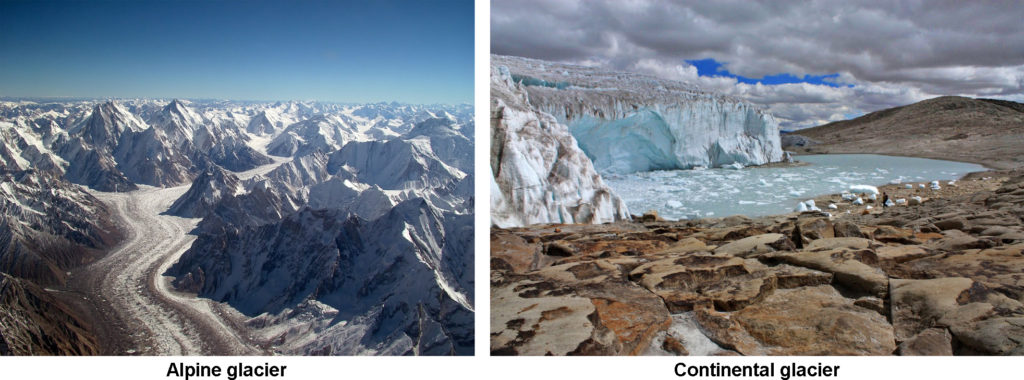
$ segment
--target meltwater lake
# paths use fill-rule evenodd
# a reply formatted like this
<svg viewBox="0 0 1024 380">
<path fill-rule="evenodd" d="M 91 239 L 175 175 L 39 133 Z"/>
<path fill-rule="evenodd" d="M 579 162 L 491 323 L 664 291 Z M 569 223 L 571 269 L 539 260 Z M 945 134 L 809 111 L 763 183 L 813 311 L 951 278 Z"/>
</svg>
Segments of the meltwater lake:
<svg viewBox="0 0 1024 380">
<path fill-rule="evenodd" d="M 864 154 L 796 155 L 795 160 L 811 164 L 803 166 L 764 168 L 676 170 L 643 172 L 624 175 L 606 175 L 603 180 L 624 200 L 632 214 L 638 215 L 650 209 L 657 210 L 660 216 L 669 219 L 688 219 L 736 215 L 759 216 L 787 213 L 793 211 L 799 202 L 819 196 L 848 190 L 852 185 L 871 185 L 878 186 L 893 182 L 913 183 L 954 180 L 968 173 L 988 170 L 981 165 L 959 162 L 917 158 Z"/>
</svg>

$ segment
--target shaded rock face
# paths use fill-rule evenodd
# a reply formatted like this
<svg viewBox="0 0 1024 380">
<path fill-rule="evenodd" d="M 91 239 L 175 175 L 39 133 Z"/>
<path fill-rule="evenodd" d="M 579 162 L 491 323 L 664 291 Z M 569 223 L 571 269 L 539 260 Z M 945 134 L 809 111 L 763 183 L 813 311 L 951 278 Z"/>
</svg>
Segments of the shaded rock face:
<svg viewBox="0 0 1024 380">
<path fill-rule="evenodd" d="M 1013 177 L 997 190 L 933 200 L 911 207 L 894 208 L 883 215 L 852 215 L 829 219 L 808 215 L 713 219 L 678 222 L 652 220 L 600 225 L 538 225 L 527 228 L 491 229 L 491 353 L 528 355 L 615 354 L 869 355 L 1024 355 L 1024 242 L 1015 235 L 1024 223 L 1024 177 Z M 921 227 L 943 220 L 957 220 L 939 225 L 950 229 L 922 231 Z M 606 313 L 618 311 L 613 324 Z"/>
<path fill-rule="evenodd" d="M 0 355 L 99 355 L 97 341 L 83 321 L 68 308 L 48 294 L 45 290 L 29 281 L 18 279 L 0 272 L 0 326 L 4 326 L 0 334 Z"/>
</svg>

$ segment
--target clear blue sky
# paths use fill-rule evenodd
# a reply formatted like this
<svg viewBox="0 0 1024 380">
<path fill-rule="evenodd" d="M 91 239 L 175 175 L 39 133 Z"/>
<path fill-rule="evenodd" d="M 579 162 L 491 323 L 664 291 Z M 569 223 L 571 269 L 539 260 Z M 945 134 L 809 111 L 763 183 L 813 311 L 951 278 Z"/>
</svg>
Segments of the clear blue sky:
<svg viewBox="0 0 1024 380">
<path fill-rule="evenodd" d="M 805 75 L 801 78 L 788 73 L 783 73 L 772 75 L 768 75 L 761 78 L 751 78 L 733 74 L 726 69 L 722 68 L 723 64 L 711 58 L 696 60 L 686 60 L 697 68 L 699 76 L 719 76 L 735 78 L 740 83 L 754 84 L 759 83 L 766 85 L 774 85 L 792 83 L 806 83 L 836 87 L 845 86 L 835 82 L 839 75 L 838 73 L 823 75 Z M 853 87 L 853 85 L 844 85 L 848 87 Z"/>
<path fill-rule="evenodd" d="M 473 99 L 473 1 L 418 1 L 98 1 L 46 2 L 0 0 L 0 97 L 103 97 L 212 98 L 242 100 L 315 100 L 345 102 L 471 103 Z"/>
</svg>

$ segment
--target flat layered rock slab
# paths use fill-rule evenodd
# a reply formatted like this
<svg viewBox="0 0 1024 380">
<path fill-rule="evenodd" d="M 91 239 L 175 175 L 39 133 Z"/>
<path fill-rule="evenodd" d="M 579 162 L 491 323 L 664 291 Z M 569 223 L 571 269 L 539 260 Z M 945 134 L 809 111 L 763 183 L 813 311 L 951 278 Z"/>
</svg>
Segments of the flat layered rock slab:
<svg viewBox="0 0 1024 380">
<path fill-rule="evenodd" d="M 783 234 L 775 233 L 757 235 L 748 237 L 728 243 L 719 247 L 714 250 L 715 255 L 727 256 L 748 257 L 770 252 L 788 250 L 795 248 L 791 240 Z"/>
<path fill-rule="evenodd" d="M 812 241 L 805 246 L 803 250 L 811 251 L 840 249 L 844 248 L 849 249 L 866 249 L 875 247 L 881 245 L 869 239 L 856 237 L 838 237 L 836 238 L 824 238 Z"/>
<path fill-rule="evenodd" d="M 491 309 L 491 350 L 493 355 L 565 355 L 574 351 L 584 343 L 595 339 L 610 343 L 607 334 L 600 334 L 588 317 L 595 312 L 595 307 L 588 298 L 567 296 L 523 298 L 514 289 L 537 289 L 526 282 L 492 289 L 492 302 L 502 306 Z"/>
<path fill-rule="evenodd" d="M 921 332 L 937 325 L 939 320 L 954 313 L 961 308 L 961 304 L 958 300 L 963 293 L 969 289 L 975 283 L 971 279 L 959 277 L 921 280 L 892 279 L 890 283 L 891 301 L 891 318 L 897 339 L 901 341 L 909 340 Z"/>
<path fill-rule="evenodd" d="M 952 336 L 947 328 L 929 328 L 918 334 L 909 340 L 905 341 L 899 345 L 899 354 L 903 356 L 949 356 L 953 355 L 952 342 Z"/>
<path fill-rule="evenodd" d="M 967 326 L 958 326 L 951 329 L 956 336 L 958 341 L 972 354 L 1001 355 L 1024 355 L 1024 317 L 1003 317 L 989 319 Z"/>
<path fill-rule="evenodd" d="M 1024 302 L 1024 244 L 1011 245 L 986 249 L 975 249 L 941 255 L 932 256 L 909 261 L 897 266 L 896 271 L 905 277 L 924 278 L 961 277 L 969 278 L 983 283 L 987 286 L 994 288 L 1020 302 Z"/>
<path fill-rule="evenodd" d="M 831 250 L 794 252 L 783 252 L 771 255 L 772 259 L 779 260 L 789 264 L 813 269 L 833 274 L 836 282 L 852 290 L 865 293 L 884 298 L 888 290 L 888 278 L 882 270 L 866 263 L 877 264 L 877 256 L 870 250 L 855 251 L 843 249 L 835 249 Z"/>
<path fill-rule="evenodd" d="M 697 319 L 701 326 L 716 343 L 745 355 L 891 355 L 896 348 L 892 329 L 885 317 L 874 311 L 854 305 L 854 301 L 844 297 L 830 286 L 813 286 L 784 290 L 779 290 L 761 302 L 732 313 L 723 313 L 708 309 L 696 310 Z"/>
<path fill-rule="evenodd" d="M 703 254 L 696 254 L 676 258 L 664 259 L 642 264 L 631 271 L 629 275 L 630 280 L 638 283 L 663 299 L 669 310 L 675 313 L 690 311 L 700 304 L 712 304 L 716 309 L 730 311 L 736 310 L 757 302 L 770 295 L 778 288 L 790 288 L 802 286 L 812 286 L 831 283 L 832 278 L 831 274 L 815 270 L 787 265 L 769 266 L 752 259 Z"/>
<path fill-rule="evenodd" d="M 624 278 L 622 266 L 625 260 L 600 260 L 592 262 L 570 263 L 553 266 L 525 275 L 492 274 L 491 348 L 494 355 L 637 355 L 642 353 L 656 336 L 672 325 L 669 313 L 660 298 Z"/>
</svg>

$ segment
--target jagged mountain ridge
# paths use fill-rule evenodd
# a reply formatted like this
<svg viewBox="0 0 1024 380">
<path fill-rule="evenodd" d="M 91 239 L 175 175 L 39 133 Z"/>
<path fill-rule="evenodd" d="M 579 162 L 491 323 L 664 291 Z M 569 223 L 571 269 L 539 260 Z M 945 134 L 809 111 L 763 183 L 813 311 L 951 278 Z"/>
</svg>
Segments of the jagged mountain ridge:
<svg viewBox="0 0 1024 380">
<path fill-rule="evenodd" d="M 154 100 L 90 101 L 54 103 L 0 101 L 0 125 L 17 131 L 33 142 L 32 147 L 36 152 L 21 154 L 35 156 L 31 163 L 38 169 L 46 167 L 40 160 L 51 160 L 50 167 L 72 182 L 102 191 L 131 191 L 141 184 L 162 187 L 186 184 L 213 165 L 235 172 L 244 171 L 273 162 L 265 153 L 289 157 L 301 148 L 304 154 L 316 150 L 333 151 L 350 141 L 388 140 L 407 132 L 416 124 L 434 115 L 447 115 L 463 120 L 468 119 L 468 106 L 380 104 L 355 105 L 308 102 L 282 102 L 272 103 L 220 101 L 190 102 L 175 99 L 169 102 Z M 283 150 L 272 143 L 268 152 L 255 138 L 271 137 L 275 140 L 285 140 L 294 135 L 294 145 Z"/>
</svg>

